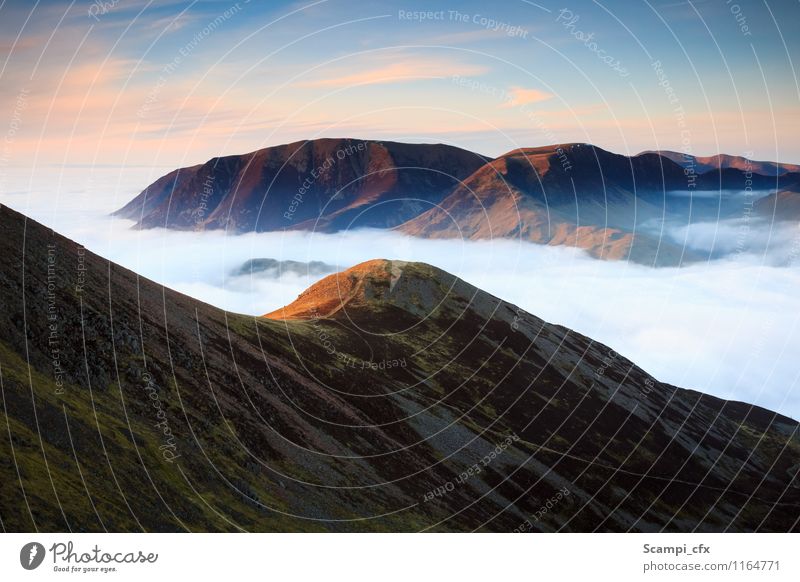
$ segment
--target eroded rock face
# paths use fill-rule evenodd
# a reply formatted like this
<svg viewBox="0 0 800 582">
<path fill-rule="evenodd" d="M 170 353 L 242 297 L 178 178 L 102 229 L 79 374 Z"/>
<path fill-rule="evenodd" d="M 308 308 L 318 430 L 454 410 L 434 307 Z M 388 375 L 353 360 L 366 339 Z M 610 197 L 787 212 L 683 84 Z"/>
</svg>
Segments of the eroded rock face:
<svg viewBox="0 0 800 582">
<path fill-rule="evenodd" d="M 279 315 L 255 318 L 224 312 L 167 289 L 99 257 L 17 213 L 0 206 L 0 330 L 4 430 L 0 436 L 0 511 L 6 531 L 239 531 L 558 531 L 789 531 L 797 528 L 800 514 L 798 423 L 768 410 L 663 384 L 613 350 L 561 326 L 549 324 L 428 264 L 373 260 L 318 282 Z M 557 505 L 538 520 L 532 516 L 561 492 Z"/>
</svg>

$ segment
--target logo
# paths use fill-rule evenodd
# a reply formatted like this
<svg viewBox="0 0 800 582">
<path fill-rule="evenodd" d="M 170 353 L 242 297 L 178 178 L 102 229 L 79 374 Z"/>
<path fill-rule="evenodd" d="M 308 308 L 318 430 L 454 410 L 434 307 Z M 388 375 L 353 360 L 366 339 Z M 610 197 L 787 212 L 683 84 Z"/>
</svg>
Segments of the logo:
<svg viewBox="0 0 800 582">
<path fill-rule="evenodd" d="M 33 570 L 40 566 L 44 559 L 46 551 L 43 545 L 37 542 L 30 542 L 23 546 L 20 552 L 20 562 L 23 568 L 27 570 Z"/>
</svg>

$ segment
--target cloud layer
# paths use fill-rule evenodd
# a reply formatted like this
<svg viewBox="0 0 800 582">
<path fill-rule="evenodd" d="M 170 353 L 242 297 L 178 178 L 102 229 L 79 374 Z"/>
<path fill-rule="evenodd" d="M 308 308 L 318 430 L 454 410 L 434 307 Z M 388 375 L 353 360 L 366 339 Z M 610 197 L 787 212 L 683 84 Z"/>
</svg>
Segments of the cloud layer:
<svg viewBox="0 0 800 582">
<path fill-rule="evenodd" d="M 332 235 L 299 232 L 229 235 L 220 231 L 200 233 L 157 230 L 133 231 L 129 221 L 108 218 L 107 213 L 121 204 L 136 183 L 143 181 L 145 170 L 66 171 L 61 181 L 37 184 L 35 196 L 25 184 L 6 189 L 0 200 L 84 244 L 87 248 L 167 286 L 227 310 L 259 315 L 288 303 L 320 277 L 291 274 L 275 277 L 230 276 L 246 260 L 258 257 L 348 265 L 375 258 L 414 260 L 434 264 L 497 296 L 551 322 L 565 325 L 612 347 L 661 380 L 727 398 L 755 403 L 797 418 L 800 414 L 797 357 L 800 340 L 800 268 L 800 258 L 787 251 L 800 233 L 795 224 L 772 225 L 770 239 L 780 242 L 780 261 L 773 252 L 734 252 L 729 258 L 678 269 L 653 269 L 623 262 L 602 262 L 587 257 L 580 251 L 501 240 L 481 242 L 418 240 L 390 232 L 365 230 Z M 741 232 L 734 224 L 693 224 L 688 234 L 676 229 L 674 240 L 688 239 L 693 246 L 735 249 Z M 763 226 L 751 225 L 753 238 L 763 238 Z M 119 192 L 122 199 L 97 194 L 103 190 Z"/>
</svg>

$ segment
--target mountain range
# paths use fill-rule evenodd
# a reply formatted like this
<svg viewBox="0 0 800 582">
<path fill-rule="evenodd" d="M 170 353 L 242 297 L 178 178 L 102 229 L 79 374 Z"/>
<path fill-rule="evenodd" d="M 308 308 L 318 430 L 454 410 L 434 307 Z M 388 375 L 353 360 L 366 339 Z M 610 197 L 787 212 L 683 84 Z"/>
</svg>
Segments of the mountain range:
<svg viewBox="0 0 800 582">
<path fill-rule="evenodd" d="M 714 531 L 798 531 L 800 522 L 798 422 L 777 413 L 662 383 L 612 349 L 562 326 L 551 324 L 428 264 L 377 259 L 325 277 L 285 307 L 259 318 L 226 312 L 167 289 L 105 259 L 7 207 L 0 207 L 0 326 L 0 372 L 4 429 L 0 438 L 0 514 L 4 531 Z"/>
<path fill-rule="evenodd" d="M 141 227 L 196 228 L 222 228 L 237 232 L 295 229 L 333 232 L 357 226 L 393 226 L 420 213 L 419 207 L 436 203 L 460 181 L 485 163 L 486 159 L 466 150 L 444 145 L 409 144 L 348 139 L 319 139 L 266 148 L 247 154 L 215 158 L 201 165 L 176 170 L 157 180 L 116 214 L 135 220 Z"/>
<path fill-rule="evenodd" d="M 777 176 L 787 173 L 800 173 L 800 165 L 765 161 L 754 161 L 742 156 L 736 156 L 725 154 L 720 154 L 712 156 L 698 156 L 667 150 L 656 150 L 642 153 L 655 153 L 671 160 L 685 168 L 693 168 L 700 173 L 718 169 L 736 169 L 766 176 Z"/>
<path fill-rule="evenodd" d="M 297 230 L 336 232 L 357 228 L 391 228 L 417 237 L 478 239 L 505 238 L 550 245 L 580 247 L 596 258 L 629 260 L 654 266 L 673 265 L 707 258 L 663 236 L 665 225 L 686 225 L 694 222 L 740 216 L 744 213 L 742 201 L 729 193 L 750 190 L 759 199 L 780 191 L 794 201 L 800 194 L 799 166 L 747 160 L 736 156 L 694 157 L 672 152 L 645 152 L 631 157 L 615 154 L 589 144 L 575 143 L 514 150 L 495 159 L 444 144 L 415 144 L 349 139 L 315 139 L 262 149 L 252 153 L 215 158 L 201 165 L 175 170 L 149 186 L 115 214 L 135 221 L 138 228 L 225 229 L 230 232 Z M 782 201 L 774 218 L 783 220 L 782 208 L 796 204 Z"/>
</svg>

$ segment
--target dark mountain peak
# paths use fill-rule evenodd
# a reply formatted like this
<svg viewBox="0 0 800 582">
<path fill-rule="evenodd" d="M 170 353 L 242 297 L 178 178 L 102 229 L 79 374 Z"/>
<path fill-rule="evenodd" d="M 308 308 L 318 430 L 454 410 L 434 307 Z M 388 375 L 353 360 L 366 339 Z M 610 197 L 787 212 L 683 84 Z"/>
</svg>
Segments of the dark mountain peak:
<svg viewBox="0 0 800 582">
<path fill-rule="evenodd" d="M 555 144 L 543 146 L 517 148 L 499 157 L 495 162 L 501 162 L 507 165 L 511 165 L 515 162 L 521 162 L 535 169 L 541 175 L 548 173 L 551 169 L 564 171 L 568 170 L 575 160 L 613 154 L 593 145 L 585 143 L 567 143 L 565 144 Z"/>
<path fill-rule="evenodd" d="M 591 150 L 596 149 L 601 151 L 605 151 L 598 147 L 588 143 L 578 142 L 570 142 L 572 143 L 550 144 L 541 146 L 527 147 L 521 147 L 510 151 L 499 157 L 505 157 L 521 155 L 529 156 L 534 155 L 557 155 L 562 152 L 576 152 L 584 150 Z"/>
<path fill-rule="evenodd" d="M 650 188 L 662 188 L 664 183 L 675 184 L 683 180 L 684 175 L 681 167 L 671 160 L 654 153 L 644 153 L 631 157 L 611 152 L 589 143 L 568 143 L 513 150 L 495 160 L 490 169 L 506 172 L 513 168 L 530 173 L 532 169 L 540 179 L 546 178 L 552 188 L 571 191 L 570 183 L 585 185 L 588 189 L 602 190 L 604 184 L 618 185 L 627 189 L 634 189 L 637 183 L 643 187 Z"/>
<path fill-rule="evenodd" d="M 137 221 L 139 227 L 165 227 L 181 229 L 227 229 L 240 232 L 296 229 L 333 231 L 362 226 L 395 226 L 437 203 L 457 184 L 490 159 L 483 156 L 446 144 L 416 144 L 348 138 L 319 138 L 270 147 L 245 154 L 213 158 L 203 164 L 174 171 L 155 182 L 115 214 Z"/>
</svg>

